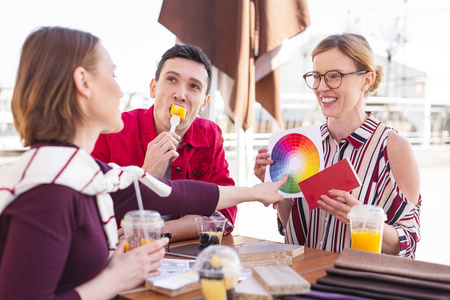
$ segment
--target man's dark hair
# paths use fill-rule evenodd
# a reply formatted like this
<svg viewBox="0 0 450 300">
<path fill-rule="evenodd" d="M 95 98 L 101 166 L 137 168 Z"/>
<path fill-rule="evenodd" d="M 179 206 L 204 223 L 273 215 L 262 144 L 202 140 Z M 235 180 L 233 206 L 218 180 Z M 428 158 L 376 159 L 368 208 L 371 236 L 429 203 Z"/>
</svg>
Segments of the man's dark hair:
<svg viewBox="0 0 450 300">
<path fill-rule="evenodd" d="M 158 82 L 160 75 L 161 71 L 165 62 L 169 59 L 177 58 L 181 58 L 194 61 L 200 63 L 204 65 L 208 75 L 208 80 L 207 84 L 206 95 L 210 94 L 212 79 L 212 72 L 211 63 L 207 56 L 203 52 L 198 46 L 192 45 L 182 45 L 178 44 L 167 50 L 164 54 L 163 54 L 159 63 L 156 71 L 155 78 Z"/>
</svg>

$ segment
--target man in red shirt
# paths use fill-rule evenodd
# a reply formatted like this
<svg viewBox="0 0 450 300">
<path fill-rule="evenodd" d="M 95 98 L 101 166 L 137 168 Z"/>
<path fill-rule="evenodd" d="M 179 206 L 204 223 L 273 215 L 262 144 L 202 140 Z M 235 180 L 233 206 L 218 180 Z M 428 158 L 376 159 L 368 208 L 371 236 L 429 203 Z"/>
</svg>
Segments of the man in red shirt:
<svg viewBox="0 0 450 300">
<path fill-rule="evenodd" d="M 100 136 L 92 153 L 93 157 L 107 163 L 112 162 L 122 166 L 129 165 L 135 165 L 140 166 L 155 177 L 175 180 L 182 179 L 192 179 L 215 183 L 219 185 L 234 185 L 234 181 L 229 177 L 228 164 L 225 158 L 222 133 L 218 125 L 211 121 L 197 117 L 198 113 L 205 109 L 210 99 L 212 73 L 210 61 L 200 48 L 192 45 L 176 45 L 164 53 L 157 68 L 155 77 L 150 84 L 150 95 L 154 100 L 154 105 L 148 109 L 138 109 L 122 113 L 125 128 L 119 133 Z M 173 241 L 195 238 L 199 236 L 193 219 L 197 215 L 186 215 L 184 216 L 163 216 L 166 220 L 163 232 L 171 232 Z M 175 133 L 170 133 L 170 111 L 173 103 L 186 108 L 186 116 L 175 129 Z M 234 227 L 237 210 L 237 206 L 214 212 L 217 215 L 224 215 L 228 220 L 224 230 L 224 234 L 230 234 Z"/>
</svg>

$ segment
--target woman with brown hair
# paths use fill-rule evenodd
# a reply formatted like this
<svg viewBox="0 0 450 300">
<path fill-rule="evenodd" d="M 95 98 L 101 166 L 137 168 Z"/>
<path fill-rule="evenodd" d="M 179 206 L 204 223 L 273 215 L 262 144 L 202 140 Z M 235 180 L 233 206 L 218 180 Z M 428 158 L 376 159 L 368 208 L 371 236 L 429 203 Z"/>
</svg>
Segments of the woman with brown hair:
<svg viewBox="0 0 450 300">
<path fill-rule="evenodd" d="M 420 222 L 419 218 L 421 202 L 419 187 L 419 171 L 410 143 L 393 129 L 378 121 L 371 112 L 365 111 L 364 106 L 365 98 L 376 91 L 383 77 L 382 68 L 375 64 L 371 47 L 365 38 L 360 35 L 347 33 L 327 37 L 318 44 L 312 53 L 313 71 L 307 73 L 303 76 L 307 86 L 314 91 L 320 108 L 327 121 L 321 127 L 322 143 L 326 168 L 347 157 L 355 168 L 362 183 L 361 187 L 349 192 L 338 190 L 329 191 L 330 196 L 322 195 L 318 202 L 320 207 L 311 211 L 304 198 L 286 199 L 279 205 L 278 213 L 285 231 L 286 242 L 336 252 L 340 252 L 351 243 L 348 213 L 352 206 L 363 204 L 377 205 L 383 208 L 388 217 L 383 230 L 382 252 L 407 257 L 414 257 L 417 243 L 420 238 Z M 262 148 L 257 156 L 254 170 L 257 177 L 263 180 L 266 165 L 273 163 L 267 149 Z"/>
<path fill-rule="evenodd" d="M 217 209 L 232 206 L 245 201 L 259 201 L 267 206 L 283 200 L 276 192 L 288 177 L 276 183 L 259 185 L 252 188 L 222 187 L 208 183 L 185 180 L 161 182 L 151 177 L 138 167 L 112 167 L 95 160 L 89 155 L 100 133 L 118 132 L 123 126 L 118 104 L 122 93 L 114 77 L 115 66 L 106 50 L 96 37 L 86 32 L 57 27 L 44 27 L 30 34 L 23 46 L 12 102 L 15 127 L 26 145 L 31 147 L 14 164 L 0 167 L 0 299 L 111 299 L 120 292 L 138 285 L 161 265 L 167 240 L 163 238 L 124 253 L 124 241 L 118 242 L 115 215 L 122 217 L 128 211 L 138 208 L 134 186 L 129 184 L 137 178 L 151 187 L 140 184 L 144 208 L 158 211 L 163 214 L 197 214 L 210 215 Z"/>
</svg>

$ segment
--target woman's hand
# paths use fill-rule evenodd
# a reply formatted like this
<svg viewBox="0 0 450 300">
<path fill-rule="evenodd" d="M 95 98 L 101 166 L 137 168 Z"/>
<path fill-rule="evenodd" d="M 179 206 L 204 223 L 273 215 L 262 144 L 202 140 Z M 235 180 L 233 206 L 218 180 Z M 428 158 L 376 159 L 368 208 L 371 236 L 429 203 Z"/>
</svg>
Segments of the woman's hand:
<svg viewBox="0 0 450 300">
<path fill-rule="evenodd" d="M 345 224 L 350 224 L 350 221 L 347 216 L 353 206 L 362 204 L 358 200 L 346 191 L 338 190 L 330 190 L 329 193 L 331 197 L 324 195 L 321 196 L 322 200 L 319 200 L 318 203 L 320 208 L 334 216 L 340 221 Z M 394 255 L 398 254 L 400 250 L 399 236 L 396 230 L 393 226 L 384 223 L 383 233 L 382 252 Z"/>
<path fill-rule="evenodd" d="M 113 298 L 119 293 L 126 290 L 134 288 L 143 283 L 146 278 L 160 274 L 156 269 L 162 264 L 165 252 L 165 248 L 169 240 L 166 238 L 162 238 L 148 244 L 138 247 L 127 252 L 124 252 L 125 241 L 121 239 L 118 246 L 105 269 L 97 276 L 91 280 L 82 284 L 75 289 L 82 299 L 109 299 Z"/>
<path fill-rule="evenodd" d="M 278 203 L 284 199 L 277 191 L 285 184 L 289 177 L 289 174 L 286 174 L 283 178 L 278 181 L 274 182 L 267 182 L 255 185 L 251 190 L 256 201 L 263 203 L 266 207 L 272 204 L 274 209 L 278 208 Z"/>
<path fill-rule="evenodd" d="M 124 238 L 124 228 L 122 227 L 121 226 L 118 230 L 118 236 L 119 240 L 125 239 Z"/>
<path fill-rule="evenodd" d="M 216 210 L 221 210 L 221 209 L 237 205 L 244 202 L 257 201 L 263 203 L 266 207 L 273 203 L 273 208 L 277 208 L 279 202 L 283 201 L 283 196 L 278 194 L 278 190 L 285 184 L 289 177 L 289 174 L 286 174 L 283 178 L 278 181 L 274 182 L 267 182 L 258 184 L 250 188 L 249 187 L 227 186 L 219 186 L 219 201 L 217 205 Z"/>
<path fill-rule="evenodd" d="M 124 250 L 125 241 L 121 240 L 106 269 L 111 269 L 120 281 L 123 290 L 131 289 L 139 285 L 148 277 L 150 272 L 155 275 L 160 273 L 152 273 L 162 264 L 165 252 L 165 248 L 168 243 L 168 239 L 166 237 L 138 247 L 126 252 Z"/>
<path fill-rule="evenodd" d="M 259 150 L 258 148 L 258 153 L 255 160 L 254 171 L 255 176 L 261 180 L 263 183 L 264 181 L 265 174 L 266 168 L 266 166 L 269 165 L 273 164 L 273 160 L 269 159 L 270 155 L 267 148 L 260 148 Z"/>
<path fill-rule="evenodd" d="M 334 189 L 329 191 L 330 197 L 326 195 L 322 195 L 320 200 L 318 200 L 319 208 L 329 213 L 335 217 L 343 223 L 349 225 L 350 221 L 347 216 L 353 206 L 362 204 L 348 192 L 341 190 L 336 190 Z"/>
</svg>

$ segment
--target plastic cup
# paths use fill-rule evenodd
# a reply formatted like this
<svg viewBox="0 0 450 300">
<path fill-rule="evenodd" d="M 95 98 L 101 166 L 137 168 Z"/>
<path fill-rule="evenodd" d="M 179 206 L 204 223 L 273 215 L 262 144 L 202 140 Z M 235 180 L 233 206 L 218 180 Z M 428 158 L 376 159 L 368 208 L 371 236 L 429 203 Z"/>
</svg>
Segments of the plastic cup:
<svg viewBox="0 0 450 300">
<path fill-rule="evenodd" d="M 212 245 L 201 252 L 197 258 L 196 262 L 194 265 L 193 270 L 199 273 L 201 288 L 204 295 L 207 300 L 229 300 L 234 299 L 234 291 L 238 281 L 238 275 L 242 268 L 240 260 L 236 252 L 230 247 L 219 245 Z"/>
<path fill-rule="evenodd" d="M 221 244 L 223 234 L 223 230 L 227 219 L 224 217 L 195 217 L 194 220 L 196 224 L 200 242 L 199 250 L 202 250 L 207 247 L 211 245 L 217 245 Z"/>
<path fill-rule="evenodd" d="M 383 228 L 384 222 L 387 218 L 386 215 L 381 207 L 370 205 L 357 205 L 352 207 L 348 215 L 350 221 L 352 245 L 352 248 L 367 251 L 378 253 L 381 253 L 383 234 Z"/>
<path fill-rule="evenodd" d="M 149 210 L 134 210 L 126 213 L 120 225 L 124 228 L 124 237 L 126 241 L 125 247 L 125 251 L 128 251 L 137 247 L 143 245 L 147 244 L 155 240 L 160 238 L 161 234 L 161 229 L 164 225 L 164 222 L 158 212 Z"/>
</svg>

